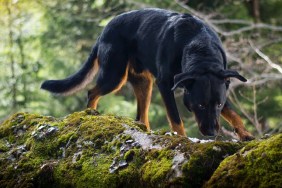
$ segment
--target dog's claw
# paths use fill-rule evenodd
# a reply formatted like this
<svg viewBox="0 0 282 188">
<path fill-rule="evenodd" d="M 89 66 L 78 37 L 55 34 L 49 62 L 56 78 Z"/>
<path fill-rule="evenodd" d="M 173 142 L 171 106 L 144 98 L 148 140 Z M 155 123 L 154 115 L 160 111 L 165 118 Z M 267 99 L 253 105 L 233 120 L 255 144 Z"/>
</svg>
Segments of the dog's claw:
<svg viewBox="0 0 282 188">
<path fill-rule="evenodd" d="M 255 137 L 251 136 L 247 136 L 241 139 L 243 141 L 250 141 L 255 139 Z"/>
<path fill-rule="evenodd" d="M 90 98 L 91 94 L 91 90 L 90 89 L 87 93 L 87 97 Z"/>
<path fill-rule="evenodd" d="M 256 138 L 249 133 L 247 132 L 243 133 L 245 134 L 240 134 L 239 137 L 241 141 L 250 141 L 255 139 Z"/>
</svg>

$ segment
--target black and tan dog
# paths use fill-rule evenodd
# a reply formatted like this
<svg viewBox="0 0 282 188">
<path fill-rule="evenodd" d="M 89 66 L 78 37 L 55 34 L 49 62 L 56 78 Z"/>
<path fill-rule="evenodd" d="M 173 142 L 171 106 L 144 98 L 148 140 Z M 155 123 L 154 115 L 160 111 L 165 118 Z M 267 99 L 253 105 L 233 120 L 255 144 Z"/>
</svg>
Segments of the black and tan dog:
<svg viewBox="0 0 282 188">
<path fill-rule="evenodd" d="M 188 14 L 181 14 L 165 10 L 157 9 L 143 9 L 145 10 L 133 11 L 124 13 L 116 17 L 107 25 L 98 39 L 88 59 L 78 72 L 63 80 L 51 80 L 45 81 L 40 87 L 53 93 L 66 95 L 74 93 L 82 89 L 93 80 L 94 75 L 98 72 L 97 85 L 88 92 L 88 107 L 96 109 L 99 98 L 104 95 L 119 90 L 126 81 L 129 81 L 133 87 L 137 100 L 137 115 L 136 119 L 142 122 L 150 129 L 148 115 L 154 77 L 166 107 L 168 119 L 172 129 L 181 135 L 185 135 L 183 124 L 178 112 L 174 97 L 173 90 L 178 87 L 185 89 L 184 99 L 184 103 L 187 108 L 194 113 L 200 130 L 204 135 L 215 136 L 219 129 L 219 118 L 220 114 L 232 125 L 241 140 L 249 140 L 253 138 L 251 134 L 246 131 L 241 119 L 229 106 L 226 99 L 226 92 L 228 88 L 229 78 L 234 77 L 244 82 L 247 80 L 235 71 L 227 70 L 225 53 L 222 47 L 220 40 L 214 31 L 199 19 Z"/>
</svg>

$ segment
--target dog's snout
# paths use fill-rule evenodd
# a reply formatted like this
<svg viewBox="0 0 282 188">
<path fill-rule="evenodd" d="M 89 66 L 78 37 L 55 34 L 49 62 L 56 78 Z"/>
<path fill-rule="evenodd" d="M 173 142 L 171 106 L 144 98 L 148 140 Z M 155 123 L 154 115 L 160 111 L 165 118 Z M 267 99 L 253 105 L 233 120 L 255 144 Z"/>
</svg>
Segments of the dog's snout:
<svg viewBox="0 0 282 188">
<path fill-rule="evenodd" d="M 206 136 L 216 136 L 217 135 L 217 131 L 214 129 L 207 129 L 204 134 L 202 131 L 202 133 Z"/>
<path fill-rule="evenodd" d="M 213 122 L 203 123 L 200 125 L 200 129 L 201 133 L 205 136 L 216 136 L 218 134 L 219 126 L 218 122 L 216 120 Z"/>
</svg>

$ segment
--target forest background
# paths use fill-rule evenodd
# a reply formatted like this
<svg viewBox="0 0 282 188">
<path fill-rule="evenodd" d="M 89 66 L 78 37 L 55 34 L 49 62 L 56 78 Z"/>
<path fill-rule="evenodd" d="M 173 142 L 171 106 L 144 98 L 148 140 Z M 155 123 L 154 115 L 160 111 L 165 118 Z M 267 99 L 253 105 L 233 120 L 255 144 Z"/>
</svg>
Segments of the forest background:
<svg viewBox="0 0 282 188">
<path fill-rule="evenodd" d="M 232 80 L 229 96 L 236 109 L 243 118 L 248 130 L 258 137 L 266 134 L 271 134 L 282 131 L 282 13 L 282 0 L 276 0 L 187 0 L 180 1 L 168 0 L 49 0 L 45 1 L 39 0 L 0 0 L 0 123 L 14 112 L 23 111 L 58 117 L 62 117 L 72 112 L 85 109 L 87 100 L 87 92 L 83 91 L 71 97 L 54 96 L 47 92 L 39 89 L 41 84 L 45 79 L 61 79 L 75 72 L 87 58 L 93 45 L 105 25 L 115 16 L 122 12 L 149 7 L 157 7 L 195 15 L 201 18 L 215 30 L 222 40 L 227 53 L 228 61 L 228 68 L 237 70 L 248 79 L 248 83 L 242 83 Z M 136 109 L 136 102 L 131 86 L 126 84 L 119 92 L 103 97 L 99 104 L 98 111 L 102 113 L 109 113 L 117 115 L 135 117 Z M 150 122 L 153 130 L 161 129 L 170 130 L 165 115 L 165 109 L 157 88 L 154 86 L 152 101 L 150 108 Z M 186 110 L 182 103 L 182 90 L 177 90 L 175 94 L 180 112 L 184 120 L 187 133 L 189 137 L 200 137 L 197 125 L 191 113 Z M 226 123 L 222 120 L 223 127 L 221 132 L 235 138 L 234 133 Z"/>
</svg>

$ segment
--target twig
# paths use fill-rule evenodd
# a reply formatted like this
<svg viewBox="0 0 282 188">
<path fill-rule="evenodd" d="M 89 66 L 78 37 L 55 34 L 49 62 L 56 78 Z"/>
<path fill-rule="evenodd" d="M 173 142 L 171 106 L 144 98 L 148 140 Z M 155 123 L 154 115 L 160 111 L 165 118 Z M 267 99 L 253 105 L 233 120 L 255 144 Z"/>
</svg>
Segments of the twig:
<svg viewBox="0 0 282 188">
<path fill-rule="evenodd" d="M 258 49 L 260 49 L 264 48 L 268 46 L 270 46 L 274 44 L 276 44 L 282 42 L 282 38 L 277 38 L 279 39 L 268 40 L 265 42 L 257 46 Z"/>
<path fill-rule="evenodd" d="M 260 124 L 258 119 L 257 110 L 257 105 L 258 107 L 257 102 L 256 96 L 257 96 L 256 92 L 257 92 L 256 86 L 253 86 L 253 111 L 254 115 L 253 119 L 255 124 L 254 124 L 260 136 L 261 134 L 262 136 L 262 131 L 260 127 Z"/>
<path fill-rule="evenodd" d="M 273 63 L 269 57 L 263 53 L 256 47 L 254 45 L 251 40 L 250 42 L 249 40 L 249 43 L 253 50 L 262 58 L 273 68 L 277 70 L 282 74 L 282 67 L 277 64 Z"/>
<path fill-rule="evenodd" d="M 253 24 L 251 23 L 253 22 L 249 21 L 234 19 L 222 19 L 220 20 L 211 20 L 211 23 L 216 24 L 237 24 L 248 25 Z"/>
<path fill-rule="evenodd" d="M 249 31 L 256 29 L 268 29 L 273 31 L 277 31 L 281 32 L 282 31 L 282 27 L 280 26 L 275 26 L 267 24 L 261 23 L 255 24 L 255 23 L 242 20 L 243 21 L 237 20 L 231 20 L 227 19 L 221 20 L 211 20 L 210 21 L 209 16 L 203 14 L 195 10 L 189 6 L 183 3 L 178 0 L 176 0 L 176 3 L 187 10 L 194 15 L 202 19 L 218 33 L 224 36 L 231 36 L 240 34 L 244 32 Z M 216 25 L 214 24 L 220 24 L 223 23 L 231 23 L 244 24 L 248 26 L 246 26 L 236 30 L 225 32 L 227 31 L 224 31 Z"/>
<path fill-rule="evenodd" d="M 234 91 L 231 91 L 232 98 L 230 98 L 231 102 L 239 108 L 240 110 L 247 119 L 254 124 L 253 119 L 250 114 L 246 112 L 244 108 L 242 106 L 237 97 L 237 96 Z"/>
<path fill-rule="evenodd" d="M 233 132 L 228 130 L 224 127 L 221 127 L 221 130 L 224 135 L 229 136 L 234 139 L 238 140 L 240 138 Z"/>
</svg>

